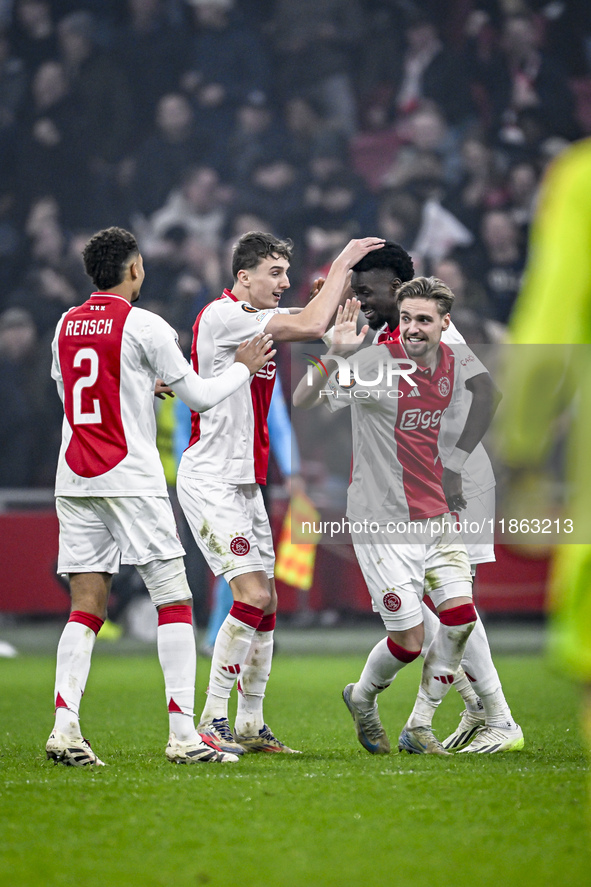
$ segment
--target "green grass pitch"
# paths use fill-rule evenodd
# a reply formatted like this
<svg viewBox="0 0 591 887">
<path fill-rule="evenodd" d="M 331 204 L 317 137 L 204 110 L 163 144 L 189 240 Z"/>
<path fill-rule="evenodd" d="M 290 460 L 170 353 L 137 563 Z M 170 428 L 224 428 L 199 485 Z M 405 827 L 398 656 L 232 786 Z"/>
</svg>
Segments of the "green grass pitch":
<svg viewBox="0 0 591 887">
<path fill-rule="evenodd" d="M 364 661 L 360 656 L 277 656 L 266 702 L 267 721 L 281 738 L 304 752 L 301 756 L 249 755 L 236 764 L 179 766 L 168 763 L 163 754 L 168 732 L 162 678 L 155 655 L 96 655 L 83 704 L 83 730 L 108 766 L 94 770 L 59 767 L 45 760 L 44 745 L 52 725 L 53 657 L 27 655 L 0 663 L 0 885 L 59 887 L 198 887 L 202 885 L 286 887 L 368 887 L 380 884 L 437 887 L 577 887 L 591 883 L 591 867 L 587 765 L 578 728 L 577 688 L 550 671 L 541 656 L 496 657 L 507 697 L 526 735 L 526 749 L 520 753 L 442 758 L 400 755 L 370 756 L 357 744 L 352 721 L 339 695 L 344 685 L 357 677 Z M 380 699 L 380 712 L 393 746 L 414 698 L 421 667 L 413 662 Z M 462 703 L 452 690 L 436 716 L 436 732 L 443 737 L 455 727 Z M 208 667 L 199 661 L 197 707 L 201 706 Z"/>
</svg>

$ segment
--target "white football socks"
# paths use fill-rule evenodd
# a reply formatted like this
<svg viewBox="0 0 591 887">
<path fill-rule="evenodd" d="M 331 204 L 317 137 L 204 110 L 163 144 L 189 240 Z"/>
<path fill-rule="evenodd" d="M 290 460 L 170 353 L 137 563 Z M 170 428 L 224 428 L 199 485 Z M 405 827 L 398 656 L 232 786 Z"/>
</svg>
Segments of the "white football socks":
<svg viewBox="0 0 591 887">
<path fill-rule="evenodd" d="M 180 741 L 186 741 L 196 738 L 196 731 L 194 723 L 194 704 L 196 669 L 196 650 L 194 632 L 192 622 L 192 608 L 188 605 L 173 605 L 162 607 L 158 612 L 157 649 L 160 663 L 164 677 L 166 698 L 168 707 L 170 732 Z"/>
<path fill-rule="evenodd" d="M 264 725 L 263 704 L 265 692 L 271 669 L 274 641 L 275 614 L 270 614 L 263 617 L 258 629 L 254 633 L 248 653 L 238 683 L 238 702 L 235 726 L 235 734 L 242 736 L 256 736 Z"/>
<path fill-rule="evenodd" d="M 92 653 L 98 632 L 103 623 L 103 619 L 82 611 L 73 611 L 61 635 L 57 651 L 55 690 L 54 694 L 55 704 L 55 728 L 68 736 L 75 736 L 80 733 L 79 714 L 80 704 L 90 670 Z"/>
<path fill-rule="evenodd" d="M 389 638 L 384 638 L 371 650 L 359 679 L 352 689 L 351 700 L 363 710 L 371 710 L 375 704 L 377 695 L 388 687 L 402 668 L 420 655 L 419 651 L 409 651 L 396 644 Z"/>
<path fill-rule="evenodd" d="M 240 677 L 249 652 L 254 635 L 263 617 L 263 609 L 239 602 L 235 602 L 219 630 L 214 647 L 211 666 L 207 700 L 200 719 L 200 724 L 208 724 L 214 719 L 228 717 L 228 701 L 235 682 Z"/>
<path fill-rule="evenodd" d="M 466 644 L 475 624 L 476 614 L 472 604 L 465 604 L 444 611 L 439 615 L 440 626 L 427 652 L 424 662 L 419 692 L 407 724 L 410 729 L 420 726 L 431 726 L 435 710 L 447 693 L 453 683 L 455 674 L 460 664 Z"/>
<path fill-rule="evenodd" d="M 464 669 L 470 680 L 474 689 L 482 701 L 487 726 L 512 727 L 516 725 L 505 698 L 497 671 L 494 665 L 487 636 L 484 627 L 479 618 L 467 643 L 462 660 Z"/>
<path fill-rule="evenodd" d="M 473 712 L 481 712 L 483 708 L 482 704 L 477 694 L 473 688 L 461 665 L 454 676 L 453 687 L 461 696 L 465 704 L 467 710 Z M 423 646 L 421 653 L 425 656 L 429 647 L 432 642 L 439 627 L 439 620 L 436 614 L 423 602 L 422 607 L 425 635 Z"/>
</svg>

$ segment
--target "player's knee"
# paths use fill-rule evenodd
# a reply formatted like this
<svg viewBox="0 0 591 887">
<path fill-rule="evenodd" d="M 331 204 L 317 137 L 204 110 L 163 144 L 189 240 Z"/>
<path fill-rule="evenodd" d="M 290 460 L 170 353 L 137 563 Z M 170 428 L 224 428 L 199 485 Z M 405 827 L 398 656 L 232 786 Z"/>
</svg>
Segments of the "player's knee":
<svg viewBox="0 0 591 887">
<path fill-rule="evenodd" d="M 267 610 L 272 602 L 272 595 L 270 590 L 263 587 L 249 589 L 247 598 L 245 602 L 262 610 Z"/>
<path fill-rule="evenodd" d="M 444 610 L 438 614 L 441 624 L 446 630 L 447 636 L 459 645 L 462 645 L 466 643 L 476 623 L 478 617 L 475 609 L 472 603 L 467 603 Z"/>
<path fill-rule="evenodd" d="M 252 572 L 244 573 L 232 577 L 229 581 L 235 600 L 237 600 L 262 610 L 267 610 L 274 599 L 272 584 L 264 573 L 258 570 Z"/>
<path fill-rule="evenodd" d="M 448 626 L 465 626 L 470 625 L 472 629 L 478 618 L 474 605 L 471 602 L 462 604 L 443 610 L 439 613 L 439 618 L 441 623 Z"/>
<path fill-rule="evenodd" d="M 153 603 L 156 607 L 181 601 L 190 600 L 192 596 L 187 580 L 183 559 L 179 557 L 166 560 L 155 560 L 143 565 L 136 566 L 147 588 Z"/>
</svg>

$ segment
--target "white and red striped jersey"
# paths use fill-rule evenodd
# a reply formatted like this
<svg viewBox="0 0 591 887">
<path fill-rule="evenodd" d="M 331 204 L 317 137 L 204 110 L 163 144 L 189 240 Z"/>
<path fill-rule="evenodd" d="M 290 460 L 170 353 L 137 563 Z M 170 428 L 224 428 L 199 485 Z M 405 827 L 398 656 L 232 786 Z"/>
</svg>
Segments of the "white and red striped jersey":
<svg viewBox="0 0 591 887">
<path fill-rule="evenodd" d="M 439 441 L 439 448 L 442 461 L 446 465 L 446 457 L 450 455 L 457 442 L 465 423 L 473 395 L 466 389 L 455 391 L 454 397 L 442 420 Z M 462 470 L 462 489 L 465 497 L 470 498 L 493 488 L 496 484 L 493 468 L 483 444 L 479 443 L 467 459 Z M 467 346 L 463 337 L 451 320 L 448 329 L 443 331 L 441 341 L 450 346 L 460 344 L 465 346 L 465 351 L 462 355 L 462 359 L 470 359 L 472 352 Z M 386 323 L 376 334 L 373 344 L 383 344 L 400 339 L 398 326 L 393 332 Z"/>
<path fill-rule="evenodd" d="M 455 391 L 465 387 L 466 379 L 487 371 L 477 358 L 466 362 L 453 348 L 441 343 L 438 364 L 434 372 L 418 367 L 412 375 L 415 387 L 403 376 L 394 376 L 390 383 L 364 389 L 364 385 L 356 383 L 346 389 L 339 387 L 336 372 L 330 379 L 329 388 L 332 394 L 324 399 L 331 410 L 346 406 L 352 407 L 353 453 L 353 470 L 347 498 L 347 515 L 350 519 L 375 521 L 381 524 L 394 520 L 421 520 L 447 513 L 448 509 L 441 485 L 442 466 L 439 454 L 439 436 L 442 419 L 451 402 Z M 371 346 L 356 354 L 359 378 L 376 379 L 378 367 L 389 359 L 409 361 L 400 342 L 389 342 L 385 345 Z"/>
<path fill-rule="evenodd" d="M 250 385 L 244 385 L 233 394 L 205 413 L 192 413 L 192 426 L 190 442 L 181 459 L 178 474 L 191 477 L 205 476 L 234 484 L 266 483 L 269 453 L 269 440 L 267 417 L 276 376 L 276 364 L 272 359 L 251 378 Z M 191 358 L 195 371 L 202 375 L 217 376 L 233 362 L 236 350 L 240 343 L 263 331 L 270 320 L 276 313 L 289 313 L 289 309 L 280 308 L 260 310 L 245 301 L 240 301 L 226 288 L 222 296 L 207 305 L 199 314 L 194 325 Z"/>
<path fill-rule="evenodd" d="M 134 307 L 123 297 L 111 294 L 94 293 L 85 303 L 66 312 L 58 323 L 52 345 L 52 376 L 56 381 L 65 412 L 56 481 L 56 495 L 113 497 L 126 496 L 167 496 L 165 477 L 155 441 L 154 387 L 157 377 L 170 384 L 184 377 L 191 369 L 180 350 L 175 331 L 160 317 L 149 311 Z"/>
</svg>

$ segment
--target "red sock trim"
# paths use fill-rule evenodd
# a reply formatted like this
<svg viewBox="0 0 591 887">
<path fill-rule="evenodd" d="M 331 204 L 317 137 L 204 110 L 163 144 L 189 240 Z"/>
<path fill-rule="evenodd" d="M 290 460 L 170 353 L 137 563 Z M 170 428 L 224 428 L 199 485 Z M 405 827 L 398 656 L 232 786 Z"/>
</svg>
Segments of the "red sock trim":
<svg viewBox="0 0 591 887">
<path fill-rule="evenodd" d="M 66 703 L 60 693 L 58 692 L 56 697 L 55 704 L 55 709 L 61 708 L 65 708 L 67 709 L 68 707 Z"/>
<path fill-rule="evenodd" d="M 73 611 L 70 615 L 68 621 L 82 624 L 89 628 L 97 635 L 104 622 L 104 620 L 92 614 L 82 611 Z"/>
<path fill-rule="evenodd" d="M 477 621 L 478 617 L 474 605 L 471 603 L 458 606 L 442 611 L 439 615 L 440 622 L 445 625 L 450 626 L 456 626 Z"/>
<path fill-rule="evenodd" d="M 174 700 L 171 696 L 169 701 L 168 708 L 168 712 L 171 713 L 178 713 L 183 714 L 182 710 Z"/>
<path fill-rule="evenodd" d="M 164 606 L 158 610 L 158 626 L 174 623 L 184 623 L 192 625 L 192 609 L 191 605 L 172 605 Z"/>
<path fill-rule="evenodd" d="M 239 601 L 235 601 L 231 607 L 229 615 L 249 626 L 257 629 L 259 626 L 264 615 L 264 610 Z"/>
<path fill-rule="evenodd" d="M 415 660 L 420 655 L 420 651 L 411 651 L 404 648 L 397 644 L 388 637 L 387 640 L 387 645 L 390 652 L 395 658 L 404 663 L 409 663 Z"/>
<path fill-rule="evenodd" d="M 276 623 L 276 613 L 264 615 L 259 625 L 257 630 L 263 632 L 269 632 L 274 630 Z"/>
</svg>

